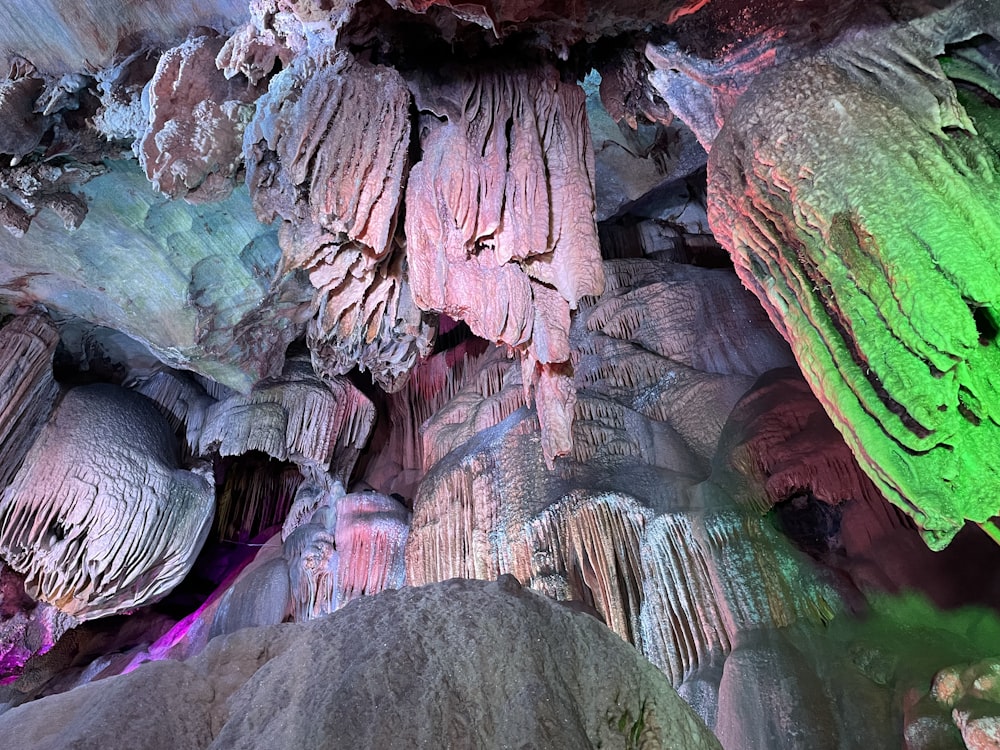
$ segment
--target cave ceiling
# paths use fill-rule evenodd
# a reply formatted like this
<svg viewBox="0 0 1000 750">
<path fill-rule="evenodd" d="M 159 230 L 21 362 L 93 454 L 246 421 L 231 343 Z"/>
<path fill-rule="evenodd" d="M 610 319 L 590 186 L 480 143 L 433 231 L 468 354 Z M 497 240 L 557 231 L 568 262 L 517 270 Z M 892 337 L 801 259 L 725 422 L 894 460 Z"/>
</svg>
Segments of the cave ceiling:
<svg viewBox="0 0 1000 750">
<path fill-rule="evenodd" d="M 602 293 L 605 282 L 597 220 L 628 214 L 647 193 L 696 172 L 708 151 L 708 223 L 795 353 L 803 372 L 870 477 L 941 546 L 969 519 L 991 527 L 996 418 L 993 410 L 997 277 L 989 187 L 995 180 L 994 94 L 997 53 L 992 42 L 995 9 L 987 2 L 858 4 L 694 2 L 650 6 L 643 4 L 292 2 L 262 0 L 250 3 L 58 3 L 58 7 L 3 5 L 0 44 L 11 64 L 0 97 L 7 165 L 0 172 L 0 298 L 8 312 L 38 307 L 124 333 L 171 367 L 186 369 L 243 392 L 281 370 L 287 345 L 305 336 L 316 373 L 332 379 L 359 367 L 387 392 L 399 391 L 415 364 L 431 353 L 440 316 L 466 324 L 472 334 L 506 348 L 521 361 L 525 391 L 536 402 L 548 464 L 572 452 L 575 388 L 568 333 L 581 299 Z M 870 167 L 883 177 L 875 192 L 865 182 Z"/>
<path fill-rule="evenodd" d="M 752 746 L 737 683 L 764 680 L 754 653 L 785 658 L 805 645 L 759 634 L 826 625 L 872 591 L 920 589 L 937 603 L 967 601 L 947 573 L 949 543 L 974 550 L 1000 528 L 1000 0 L 586 2 L 563 0 L 52 0 L 0 3 L 0 326 L 0 577 L 40 604 L 0 623 L 0 665 L 22 663 L 67 627 L 159 602 L 190 573 L 206 539 L 254 539 L 260 550 L 227 568 L 226 587 L 150 648 L 175 654 L 242 627 L 325 616 L 366 593 L 460 577 L 493 579 L 511 573 L 531 589 L 582 607 L 643 651 L 729 747 Z M 980 731 L 957 715 L 946 731 Z M 852 721 L 831 708 L 830 725 Z"/>
</svg>

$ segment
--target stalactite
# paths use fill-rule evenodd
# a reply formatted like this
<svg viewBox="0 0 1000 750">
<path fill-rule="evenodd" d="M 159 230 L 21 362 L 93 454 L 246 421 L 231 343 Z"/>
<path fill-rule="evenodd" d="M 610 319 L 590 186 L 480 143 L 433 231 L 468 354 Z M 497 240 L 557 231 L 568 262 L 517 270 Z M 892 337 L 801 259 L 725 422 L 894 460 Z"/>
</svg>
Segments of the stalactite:
<svg viewBox="0 0 1000 750">
<path fill-rule="evenodd" d="M 807 494 L 831 506 L 851 499 L 877 505 L 884 500 L 873 483 L 865 474 L 797 370 L 788 368 L 771 372 L 761 378 L 733 409 L 723 433 L 714 463 L 712 481 L 724 488 L 733 500 L 764 514 L 775 504 L 801 494 Z"/>
<path fill-rule="evenodd" d="M 414 303 L 404 270 L 404 251 L 395 235 L 410 133 L 410 95 L 399 73 L 389 68 L 362 63 L 346 52 L 325 51 L 301 57 L 273 78 L 246 133 L 244 145 L 248 181 L 256 212 L 263 221 L 282 220 L 280 236 L 285 269 L 304 269 L 314 290 L 308 335 L 314 364 L 319 374 L 342 375 L 357 365 L 371 371 L 373 378 L 389 391 L 399 389 L 419 356 L 429 353 L 436 328 Z"/>
<path fill-rule="evenodd" d="M 407 258 L 414 297 L 420 308 L 440 311 L 466 322 L 477 336 L 519 349 L 531 358 L 529 389 L 536 383 L 535 368 L 543 386 L 535 391 L 546 419 L 544 444 L 547 460 L 570 453 L 572 380 L 555 376 L 569 359 L 569 314 L 583 296 L 601 293 L 604 282 L 594 216 L 593 157 L 585 111 L 585 98 L 580 88 L 562 83 L 553 69 L 530 71 L 464 71 L 445 84 L 418 83 L 418 108 L 430 114 L 420 135 L 424 158 L 411 170 L 406 199 Z"/>
<path fill-rule="evenodd" d="M 407 498 L 413 498 L 417 483 L 425 470 L 423 424 L 440 410 L 479 372 L 484 360 L 502 355 L 496 349 L 476 338 L 462 342 L 455 348 L 429 357 L 418 364 L 401 389 L 388 397 L 388 435 L 379 450 L 377 438 L 372 438 L 378 452 L 366 469 L 364 478 L 367 483 L 385 493 L 396 492 Z M 438 451 L 445 448 L 438 440 L 430 439 L 430 444 L 439 446 Z"/>
<path fill-rule="evenodd" d="M 298 488 L 303 481 L 302 473 L 293 464 L 283 463 L 259 455 L 247 454 L 226 462 L 222 482 L 217 494 L 217 510 L 214 523 L 214 530 L 221 539 L 245 542 L 267 529 L 280 527 L 287 516 Z"/>
<path fill-rule="evenodd" d="M 237 456 L 252 451 L 259 451 L 281 461 L 291 461 L 301 465 L 313 465 L 336 472 L 344 481 L 348 478 L 359 453 L 369 436 L 375 415 L 372 403 L 347 381 L 341 379 L 324 381 L 316 377 L 309 362 L 290 358 L 281 377 L 262 381 L 247 395 L 236 394 L 208 408 L 198 443 L 201 456 L 216 451 L 222 456 Z"/>
<path fill-rule="evenodd" d="M 994 10 L 975 3 L 960 3 L 905 28 L 873 29 L 824 55 L 788 64 L 757 80 L 742 98 L 713 145 L 709 165 L 709 219 L 721 242 L 730 252 L 743 282 L 756 294 L 792 348 L 806 378 L 863 467 L 884 495 L 915 518 L 930 546 L 940 550 L 970 519 L 991 529 L 1000 481 L 996 403 L 1000 346 L 996 336 L 1000 227 L 994 208 L 998 198 L 996 98 L 960 95 L 936 58 L 948 43 L 966 40 L 968 27 L 1000 36 Z"/>
<path fill-rule="evenodd" d="M 520 369 L 498 348 L 476 360 L 474 372 L 442 407 L 435 411 L 433 418 L 422 425 L 423 467 L 426 471 L 452 450 L 479 433 L 501 423 L 526 404 L 521 382 Z"/>
<path fill-rule="evenodd" d="M 595 495 L 578 492 L 559 501 L 528 521 L 526 527 L 526 542 L 531 551 L 531 585 L 563 599 L 581 600 L 595 607 L 607 624 L 625 640 L 635 642 L 639 629 L 639 612 L 643 594 L 639 549 L 651 512 L 627 496 L 619 493 Z"/>
</svg>

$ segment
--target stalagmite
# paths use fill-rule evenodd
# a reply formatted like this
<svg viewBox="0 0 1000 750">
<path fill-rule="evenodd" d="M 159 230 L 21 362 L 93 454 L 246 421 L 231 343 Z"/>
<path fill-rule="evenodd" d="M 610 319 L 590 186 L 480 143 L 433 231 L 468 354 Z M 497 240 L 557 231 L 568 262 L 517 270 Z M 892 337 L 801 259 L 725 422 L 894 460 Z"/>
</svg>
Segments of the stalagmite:
<svg viewBox="0 0 1000 750">
<path fill-rule="evenodd" d="M 175 440 L 166 422 L 147 399 L 111 385 L 77 387 L 67 394 L 29 452 L 20 471 L 0 497 L 0 555 L 25 577 L 28 593 L 82 620 L 135 609 L 164 595 L 186 576 L 207 534 L 214 508 L 212 484 L 201 474 L 177 468 Z"/>
<path fill-rule="evenodd" d="M 350 493 L 337 501 L 336 542 L 340 557 L 338 576 L 338 600 L 341 606 L 360 596 L 373 595 L 385 590 L 398 588 L 403 585 L 405 573 L 404 552 L 409 526 L 409 513 L 393 498 L 377 493 Z"/>
<path fill-rule="evenodd" d="M 303 621 L 329 614 L 357 597 L 373 595 L 385 590 L 399 588 L 404 582 L 404 547 L 408 533 L 409 513 L 395 500 L 382 494 L 369 492 L 345 494 L 341 485 L 324 478 L 302 485 L 282 532 L 284 556 L 291 585 L 291 605 L 296 621 Z"/>
</svg>

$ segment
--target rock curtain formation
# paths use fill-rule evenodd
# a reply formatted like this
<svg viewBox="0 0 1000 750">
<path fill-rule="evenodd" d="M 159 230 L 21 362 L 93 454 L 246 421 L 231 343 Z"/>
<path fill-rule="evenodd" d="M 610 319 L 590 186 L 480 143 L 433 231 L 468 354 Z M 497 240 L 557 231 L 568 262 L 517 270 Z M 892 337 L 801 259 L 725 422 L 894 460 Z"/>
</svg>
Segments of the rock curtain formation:
<svg viewBox="0 0 1000 750">
<path fill-rule="evenodd" d="M 17 475 L 0 497 L 0 555 L 25 578 L 28 594 L 82 620 L 130 610 L 163 596 L 187 575 L 206 537 L 214 509 L 213 486 L 203 475 L 178 468 L 175 444 L 167 424 L 146 398 L 113 386 L 97 385 L 74 389 L 64 396 L 55 414 L 34 443 Z"/>
</svg>

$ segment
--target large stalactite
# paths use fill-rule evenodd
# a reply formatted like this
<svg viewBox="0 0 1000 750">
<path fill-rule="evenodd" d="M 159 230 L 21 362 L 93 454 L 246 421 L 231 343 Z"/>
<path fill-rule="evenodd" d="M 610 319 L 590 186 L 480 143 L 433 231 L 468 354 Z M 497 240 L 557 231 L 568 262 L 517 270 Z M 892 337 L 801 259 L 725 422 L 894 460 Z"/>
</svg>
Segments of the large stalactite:
<svg viewBox="0 0 1000 750">
<path fill-rule="evenodd" d="M 834 53 L 781 67 L 752 85 L 713 144 L 710 164 L 711 220 L 721 241 L 731 250 L 742 280 L 756 293 L 793 348 L 804 374 L 865 468 L 885 494 L 916 519 L 934 548 L 945 545 L 968 519 L 985 525 L 997 513 L 996 492 L 1000 486 L 997 406 L 997 304 L 1000 276 L 996 253 L 1000 228 L 995 216 L 1000 159 L 990 132 L 990 107 L 982 103 L 965 108 L 935 58 L 956 33 L 940 20 L 892 34 L 875 34 Z"/>
</svg>

